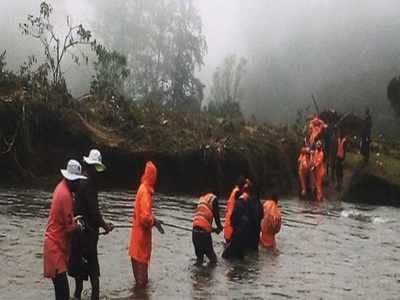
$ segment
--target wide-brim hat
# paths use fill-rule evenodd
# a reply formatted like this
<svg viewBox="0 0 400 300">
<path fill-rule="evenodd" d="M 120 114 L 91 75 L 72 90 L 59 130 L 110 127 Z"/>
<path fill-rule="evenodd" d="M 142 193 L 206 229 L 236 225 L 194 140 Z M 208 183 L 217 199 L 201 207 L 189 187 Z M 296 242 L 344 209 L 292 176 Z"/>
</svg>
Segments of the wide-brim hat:
<svg viewBox="0 0 400 300">
<path fill-rule="evenodd" d="M 83 175 L 82 174 L 81 166 L 79 162 L 75 160 L 70 160 L 67 165 L 66 169 L 61 169 L 60 171 L 63 177 L 68 180 L 72 181 L 82 179 L 87 179 L 87 177 Z"/>
<path fill-rule="evenodd" d="M 102 172 L 106 170 L 106 166 L 102 163 L 102 157 L 100 151 L 96 149 L 92 149 L 87 157 L 85 155 L 83 158 L 84 162 L 89 165 L 95 165 L 96 171 L 98 172 Z"/>
</svg>

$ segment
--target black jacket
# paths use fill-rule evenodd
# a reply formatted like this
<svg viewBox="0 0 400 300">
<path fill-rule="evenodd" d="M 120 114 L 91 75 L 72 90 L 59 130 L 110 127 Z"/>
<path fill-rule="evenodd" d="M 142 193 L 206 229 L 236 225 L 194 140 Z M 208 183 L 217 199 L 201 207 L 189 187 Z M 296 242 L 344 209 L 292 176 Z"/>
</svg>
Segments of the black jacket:
<svg viewBox="0 0 400 300">
<path fill-rule="evenodd" d="M 81 180 L 79 186 L 78 190 L 75 196 L 75 215 L 82 215 L 86 225 L 87 229 L 98 233 L 99 227 L 105 227 L 105 222 L 99 208 L 98 193 L 98 189 L 96 183 L 89 176 L 87 180 Z"/>
<path fill-rule="evenodd" d="M 248 203 L 248 214 L 249 224 L 248 231 L 249 229 L 248 235 L 248 239 L 246 244 L 246 248 L 252 250 L 258 250 L 259 241 L 261 228 L 261 222 L 263 218 L 263 207 L 258 197 L 252 196 Z"/>
<path fill-rule="evenodd" d="M 222 257 L 227 259 L 234 258 L 238 258 L 240 259 L 244 257 L 244 254 L 247 247 L 249 231 L 249 203 L 241 198 L 237 198 L 235 203 L 235 207 L 232 214 L 231 220 L 233 228 L 233 233 L 232 238 L 229 244 L 225 248 Z"/>
</svg>

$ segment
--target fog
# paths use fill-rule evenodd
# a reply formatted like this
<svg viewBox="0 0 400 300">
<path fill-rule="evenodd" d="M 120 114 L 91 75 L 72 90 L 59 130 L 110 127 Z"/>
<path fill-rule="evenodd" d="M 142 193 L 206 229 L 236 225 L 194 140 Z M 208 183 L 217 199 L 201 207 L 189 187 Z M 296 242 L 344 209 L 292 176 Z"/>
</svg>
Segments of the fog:
<svg viewBox="0 0 400 300">
<path fill-rule="evenodd" d="M 203 19 L 205 32 L 208 38 L 209 52 L 206 65 L 202 74 L 204 81 L 209 80 L 212 69 L 228 52 L 237 53 L 246 57 L 249 61 L 243 109 L 249 114 L 254 114 L 259 119 L 278 121 L 292 120 L 297 109 L 311 104 L 311 93 L 315 94 L 322 109 L 332 107 L 342 111 L 362 112 L 366 106 L 371 107 L 376 121 L 379 125 L 398 131 L 393 124 L 394 118 L 386 98 L 386 87 L 389 80 L 400 71 L 400 42 L 399 38 L 400 20 L 400 3 L 396 1 L 343 1 L 316 0 L 290 1 L 211 1 L 198 0 L 198 4 Z"/>
<path fill-rule="evenodd" d="M 241 103 L 245 113 L 249 116 L 254 114 L 257 119 L 275 122 L 291 122 L 298 108 L 303 108 L 311 104 L 311 93 L 315 94 L 321 108 L 333 107 L 341 111 L 353 111 L 360 114 L 366 106 L 370 107 L 377 126 L 390 132 L 400 133 L 386 98 L 386 85 L 393 76 L 400 74 L 400 41 L 399 37 L 400 21 L 400 3 L 396 0 L 297 0 L 264 1 L 260 0 L 245 1 L 235 0 L 194 0 L 203 22 L 203 30 L 207 39 L 208 47 L 205 64 L 198 74 L 206 86 L 206 95 L 210 86 L 213 72 L 226 56 L 233 53 L 248 59 L 247 73 L 243 85 L 244 95 Z M 32 52 L 38 53 L 38 45 L 30 39 L 19 34 L 18 23 L 24 20 L 28 13 L 37 12 L 40 1 L 26 0 L 0 1 L 0 25 L 2 29 L 0 37 L 0 48 L 8 50 L 9 65 L 15 68 Z M 109 1 L 70 0 L 68 1 L 54 1 L 57 23 L 61 29 L 67 14 L 72 16 L 75 23 L 82 22 L 93 31 L 96 38 L 102 39 L 102 31 L 98 20 L 108 13 Z M 71 90 L 76 95 L 87 91 L 90 78 L 90 68 L 85 66 L 69 68 L 67 76 Z M 130 28 L 124 28 L 125 34 L 129 34 Z M 111 22 L 118 22 L 119 18 L 113 18 Z M 121 11 L 121 15 L 129 12 Z"/>
</svg>

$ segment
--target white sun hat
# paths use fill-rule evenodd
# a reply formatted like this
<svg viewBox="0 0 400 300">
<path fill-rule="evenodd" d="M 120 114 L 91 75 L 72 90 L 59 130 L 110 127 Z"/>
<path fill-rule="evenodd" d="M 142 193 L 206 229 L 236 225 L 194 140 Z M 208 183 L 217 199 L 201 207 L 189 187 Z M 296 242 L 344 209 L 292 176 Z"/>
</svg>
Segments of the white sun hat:
<svg viewBox="0 0 400 300">
<path fill-rule="evenodd" d="M 77 161 L 72 159 L 68 161 L 66 169 L 60 169 L 62 176 L 68 180 L 72 181 L 80 179 L 87 179 L 87 177 L 82 175 L 82 169 L 80 163 Z"/>
<path fill-rule="evenodd" d="M 95 149 L 92 149 L 90 152 L 88 157 L 84 156 L 83 159 L 85 162 L 86 163 L 90 165 L 95 165 L 97 171 L 100 172 L 104 171 L 106 168 L 106 167 L 102 162 L 102 156 L 99 150 Z"/>
</svg>

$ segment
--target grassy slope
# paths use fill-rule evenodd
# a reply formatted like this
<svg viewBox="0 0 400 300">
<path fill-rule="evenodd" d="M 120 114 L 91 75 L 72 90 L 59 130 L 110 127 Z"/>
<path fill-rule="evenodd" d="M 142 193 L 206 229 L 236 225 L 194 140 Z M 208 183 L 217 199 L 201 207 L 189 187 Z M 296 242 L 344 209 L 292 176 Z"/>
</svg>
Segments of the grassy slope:
<svg viewBox="0 0 400 300">
<path fill-rule="evenodd" d="M 365 172 L 372 174 L 393 184 L 400 186 L 400 159 L 397 158 L 389 154 L 371 153 L 370 161 L 366 167 Z M 362 161 L 362 157 L 360 154 L 352 153 L 348 153 L 346 161 L 346 165 L 351 169 L 355 170 Z"/>
</svg>

